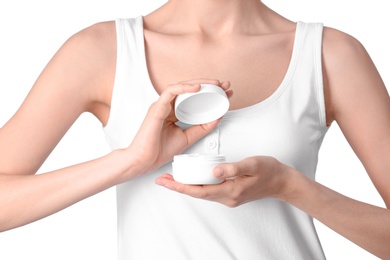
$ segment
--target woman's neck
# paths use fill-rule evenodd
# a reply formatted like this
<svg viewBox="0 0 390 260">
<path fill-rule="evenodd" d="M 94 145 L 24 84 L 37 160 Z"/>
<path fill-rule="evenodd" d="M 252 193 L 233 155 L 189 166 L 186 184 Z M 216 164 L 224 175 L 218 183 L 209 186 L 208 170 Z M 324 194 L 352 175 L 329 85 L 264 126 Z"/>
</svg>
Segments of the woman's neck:
<svg viewBox="0 0 390 260">
<path fill-rule="evenodd" d="M 147 20 L 154 21 L 159 23 L 159 27 L 162 32 L 171 33 L 200 33 L 215 36 L 234 33 L 256 33 L 267 28 L 266 14 L 273 11 L 269 9 L 258 0 L 171 0 L 158 9 L 144 18 Z"/>
</svg>

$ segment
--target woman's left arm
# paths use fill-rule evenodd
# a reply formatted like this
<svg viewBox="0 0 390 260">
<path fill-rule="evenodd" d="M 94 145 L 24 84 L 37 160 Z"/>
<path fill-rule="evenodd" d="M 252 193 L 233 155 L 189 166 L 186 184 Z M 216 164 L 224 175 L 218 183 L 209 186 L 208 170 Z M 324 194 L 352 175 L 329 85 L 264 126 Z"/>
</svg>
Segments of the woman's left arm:
<svg viewBox="0 0 390 260">
<path fill-rule="evenodd" d="M 175 191 L 195 197 L 219 202 L 231 207 L 235 207 L 247 202 L 262 198 L 271 197 L 287 202 L 302 210 L 337 232 L 366 250 L 383 259 L 389 258 L 390 254 L 390 113 L 390 98 L 385 86 L 371 59 L 362 45 L 354 38 L 336 30 L 326 28 L 324 32 L 323 55 L 323 64 L 326 105 L 328 122 L 336 121 L 355 152 L 363 164 L 378 191 L 386 204 L 387 209 L 360 202 L 338 193 L 312 180 L 296 170 L 289 167 L 270 157 L 258 156 L 248 158 L 239 162 L 229 163 L 218 166 L 214 169 L 214 175 L 221 178 L 230 178 L 220 185 L 198 186 L 183 185 L 174 181 L 171 175 L 166 174 L 157 179 L 156 183 Z"/>
</svg>

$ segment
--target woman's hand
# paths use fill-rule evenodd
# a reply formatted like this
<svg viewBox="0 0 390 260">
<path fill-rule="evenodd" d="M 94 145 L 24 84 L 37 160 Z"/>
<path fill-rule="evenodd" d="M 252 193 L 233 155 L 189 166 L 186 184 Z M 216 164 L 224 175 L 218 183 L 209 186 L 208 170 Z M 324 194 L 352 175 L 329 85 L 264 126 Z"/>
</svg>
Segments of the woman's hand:
<svg viewBox="0 0 390 260">
<path fill-rule="evenodd" d="M 213 171 L 214 176 L 218 178 L 228 179 L 221 184 L 213 185 L 186 185 L 175 181 L 171 175 L 166 174 L 156 179 L 156 183 L 167 188 L 180 193 L 186 194 L 193 197 L 218 202 L 230 207 L 236 207 L 247 202 L 268 197 L 272 197 L 280 199 L 286 194 L 289 178 L 295 170 L 281 163 L 272 157 L 260 156 L 256 156 L 247 158 L 241 161 L 232 163 L 226 163 L 216 166 Z"/>
<path fill-rule="evenodd" d="M 200 79 L 198 80 L 187 81 L 168 86 L 157 101 L 151 105 L 143 122 L 131 145 L 126 149 L 134 160 L 138 173 L 142 174 L 153 170 L 172 160 L 173 156 L 180 153 L 184 150 L 192 145 L 198 140 L 212 131 L 214 127 L 218 124 L 219 120 L 214 121 L 206 124 L 198 125 L 193 126 L 187 129 L 183 130 L 175 124 L 179 120 L 175 117 L 173 107 L 176 96 L 180 94 L 196 92 L 200 90 L 200 84 L 205 83 L 218 85 L 225 90 L 228 96 L 231 96 L 231 91 L 228 91 L 230 84 L 229 82 L 220 83 L 218 80 L 210 80 Z"/>
</svg>

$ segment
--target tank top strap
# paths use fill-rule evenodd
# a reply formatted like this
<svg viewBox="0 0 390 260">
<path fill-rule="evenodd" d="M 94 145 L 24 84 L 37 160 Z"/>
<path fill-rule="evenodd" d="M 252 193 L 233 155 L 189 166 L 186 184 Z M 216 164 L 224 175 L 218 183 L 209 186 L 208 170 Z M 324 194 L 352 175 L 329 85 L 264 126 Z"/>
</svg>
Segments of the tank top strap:
<svg viewBox="0 0 390 260">
<path fill-rule="evenodd" d="M 310 23 L 298 22 L 297 25 L 301 27 L 300 34 L 296 36 L 301 38 L 300 43 L 301 45 L 299 55 L 294 74 L 293 81 L 296 89 L 299 93 L 300 98 L 303 96 L 307 96 L 308 100 L 314 106 L 318 113 L 319 126 L 321 130 L 327 131 L 323 83 L 322 64 L 322 57 L 323 23 Z"/>
<path fill-rule="evenodd" d="M 119 18 L 115 20 L 116 28 L 117 50 L 116 70 L 111 103 L 110 113 L 107 125 L 103 128 L 108 142 L 112 150 L 126 147 L 131 143 L 132 139 L 137 132 L 137 128 L 132 128 L 131 125 L 141 124 L 151 103 L 155 101 L 158 97 L 151 83 L 149 76 L 146 62 L 144 42 L 143 19 L 142 15 L 134 18 Z M 131 129 L 126 131 L 122 129 Z"/>
</svg>

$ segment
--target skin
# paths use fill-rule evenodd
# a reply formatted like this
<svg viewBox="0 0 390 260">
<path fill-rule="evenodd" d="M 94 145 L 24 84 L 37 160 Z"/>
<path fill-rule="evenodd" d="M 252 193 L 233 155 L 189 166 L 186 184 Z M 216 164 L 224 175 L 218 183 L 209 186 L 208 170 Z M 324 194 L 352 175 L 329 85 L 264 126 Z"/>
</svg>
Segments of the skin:
<svg viewBox="0 0 390 260">
<path fill-rule="evenodd" d="M 115 24 L 110 22 L 96 24 L 72 36 L 59 50 L 40 75 L 20 109 L 0 130 L 0 208 L 7 210 L 0 213 L 0 232 L 38 220 L 108 188 L 147 173 L 171 160 L 176 155 L 210 132 L 219 121 L 182 130 L 174 125 L 176 119 L 172 111 L 172 102 L 178 94 L 198 91 L 200 82 L 217 84 L 227 91 L 233 109 L 245 107 L 262 101 L 275 91 L 284 76 L 290 60 L 296 24 L 282 17 L 255 0 L 172 0 L 144 18 L 146 51 L 149 73 L 154 86 L 160 97 L 151 107 L 132 144 L 127 148 L 114 151 L 100 158 L 43 174 L 34 175 L 58 142 L 77 118 L 84 112 L 93 113 L 105 126 L 109 116 L 115 70 L 116 55 Z M 258 199 L 273 197 L 296 206 L 363 248 L 384 259 L 390 255 L 390 211 L 348 198 L 309 179 L 299 172 L 270 157 L 254 156 L 238 162 L 227 163 L 216 167 L 213 174 L 218 177 L 231 179 L 219 185 L 193 186 L 176 183 L 168 173 L 157 179 L 156 183 L 169 189 L 195 197 L 214 201 L 233 207 Z M 390 128 L 390 99 L 383 82 L 365 49 L 355 38 L 334 29 L 324 28 L 323 69 L 327 124 L 336 121 L 359 158 L 386 204 L 390 206 Z M 202 57 L 209 57 L 206 63 Z"/>
</svg>

